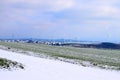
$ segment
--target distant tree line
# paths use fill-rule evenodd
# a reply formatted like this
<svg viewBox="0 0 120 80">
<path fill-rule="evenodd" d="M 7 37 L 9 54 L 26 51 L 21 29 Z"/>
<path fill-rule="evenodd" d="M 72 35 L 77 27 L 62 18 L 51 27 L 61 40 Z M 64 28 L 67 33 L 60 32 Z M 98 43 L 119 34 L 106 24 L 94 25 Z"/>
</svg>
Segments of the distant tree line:
<svg viewBox="0 0 120 80">
<path fill-rule="evenodd" d="M 107 42 L 101 42 L 103 43 L 95 44 L 87 44 L 73 43 L 69 43 L 57 44 L 59 43 L 53 45 L 57 46 L 69 46 L 73 47 L 86 48 L 93 48 L 106 49 L 120 49 L 120 44 L 118 44 Z"/>
</svg>

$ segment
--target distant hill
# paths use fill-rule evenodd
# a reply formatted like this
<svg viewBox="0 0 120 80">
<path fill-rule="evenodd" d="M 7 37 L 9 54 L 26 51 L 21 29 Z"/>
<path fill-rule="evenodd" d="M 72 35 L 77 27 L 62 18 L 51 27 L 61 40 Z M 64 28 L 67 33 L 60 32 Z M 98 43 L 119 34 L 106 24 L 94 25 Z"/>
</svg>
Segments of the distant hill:
<svg viewBox="0 0 120 80">
<path fill-rule="evenodd" d="M 101 42 L 103 43 L 93 44 L 95 43 L 88 44 L 74 43 L 69 43 L 59 44 L 61 45 L 57 44 L 56 46 L 69 46 L 74 47 L 87 48 L 93 48 L 106 49 L 120 49 L 120 44 L 113 43 L 107 42 Z"/>
</svg>

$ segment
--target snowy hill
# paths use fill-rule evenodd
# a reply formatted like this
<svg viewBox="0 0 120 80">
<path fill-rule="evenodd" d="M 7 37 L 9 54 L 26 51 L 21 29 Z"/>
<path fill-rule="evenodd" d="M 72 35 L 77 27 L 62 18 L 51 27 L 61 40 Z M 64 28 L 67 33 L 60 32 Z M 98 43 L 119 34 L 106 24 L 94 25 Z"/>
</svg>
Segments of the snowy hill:
<svg viewBox="0 0 120 80">
<path fill-rule="evenodd" d="M 99 69 L 87 67 L 80 66 L 64 62 L 60 61 L 51 60 L 47 59 L 39 58 L 16 53 L 2 50 L 0 50 L 0 57 L 5 58 L 19 62 L 25 65 L 25 70 L 8 71 L 1 70 L 0 73 L 0 80 L 120 80 L 120 72 L 101 69 Z"/>
</svg>

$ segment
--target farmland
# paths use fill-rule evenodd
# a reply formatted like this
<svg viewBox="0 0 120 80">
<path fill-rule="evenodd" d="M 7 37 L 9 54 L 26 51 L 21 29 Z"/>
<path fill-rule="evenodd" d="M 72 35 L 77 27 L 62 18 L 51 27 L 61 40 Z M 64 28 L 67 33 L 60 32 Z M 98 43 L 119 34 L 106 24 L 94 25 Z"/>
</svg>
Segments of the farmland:
<svg viewBox="0 0 120 80">
<path fill-rule="evenodd" d="M 60 60 L 65 61 L 76 64 L 79 64 L 85 66 L 89 66 L 102 68 L 109 69 L 120 70 L 120 50 L 112 50 L 108 49 L 110 50 L 104 49 L 106 50 L 102 49 L 86 48 L 77 48 L 73 47 L 59 46 L 52 46 L 41 44 L 26 43 L 22 43 L 8 42 L 0 42 L 1 48 L 6 47 L 3 49 L 6 49 L 14 51 L 23 51 L 23 53 L 31 55 L 29 53 L 29 52 L 33 52 L 32 55 L 39 56 L 43 56 L 43 57 L 45 56 Z"/>
</svg>

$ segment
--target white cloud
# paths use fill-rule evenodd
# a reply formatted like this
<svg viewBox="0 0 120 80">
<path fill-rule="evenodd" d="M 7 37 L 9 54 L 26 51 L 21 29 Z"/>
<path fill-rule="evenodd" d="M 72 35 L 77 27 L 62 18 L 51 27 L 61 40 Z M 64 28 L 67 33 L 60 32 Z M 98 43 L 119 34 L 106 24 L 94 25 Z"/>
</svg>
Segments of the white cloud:
<svg viewBox="0 0 120 80">
<path fill-rule="evenodd" d="M 99 6 L 97 7 L 96 7 L 94 11 L 96 13 L 93 15 L 100 17 L 113 17 L 114 18 L 119 16 L 120 12 L 120 10 L 117 8 L 113 6 Z"/>
<path fill-rule="evenodd" d="M 23 3 L 27 4 L 33 7 L 37 6 L 38 7 L 42 7 L 48 9 L 46 10 L 56 11 L 60 11 L 65 9 L 69 9 L 69 8 L 73 7 L 74 3 L 74 0 L 5 0 L 5 2 L 4 0 L 5 4 L 10 4 Z"/>
<path fill-rule="evenodd" d="M 18 24 L 21 23 L 37 26 L 40 26 L 38 27 L 43 26 L 41 27 L 45 26 L 43 27 L 53 25 L 56 23 L 49 21 L 52 19 L 50 15 L 46 14 L 44 14 L 44 12 L 48 12 L 50 11 L 57 12 L 67 9 L 71 8 L 74 4 L 74 1 L 72 0 L 49 0 L 51 1 L 47 0 L 4 0 L 3 2 L 4 7 L 2 6 L 4 9 L 0 15 L 3 16 L 2 19 L 2 23 L 1 23 L 4 27 L 7 26 L 14 26 L 13 24 L 18 22 Z M 27 6 L 29 6 L 24 8 L 23 8 L 21 4 L 21 3 Z M 14 6 L 12 5 L 17 5 L 15 4 L 19 5 L 19 7 Z"/>
<path fill-rule="evenodd" d="M 58 0 L 54 1 L 51 5 L 51 9 L 55 11 L 64 10 L 65 9 L 69 9 L 73 7 L 74 5 L 74 4 L 73 0 Z"/>
<path fill-rule="evenodd" d="M 120 1 L 118 0 L 92 0 L 87 2 L 83 2 L 82 0 L 78 3 L 76 3 L 76 9 L 80 11 L 82 10 L 83 11 L 89 12 L 88 15 L 88 16 L 99 17 L 107 17 L 118 18 L 118 17 L 120 13 L 120 7 L 116 6 L 117 3 L 120 3 Z"/>
</svg>

